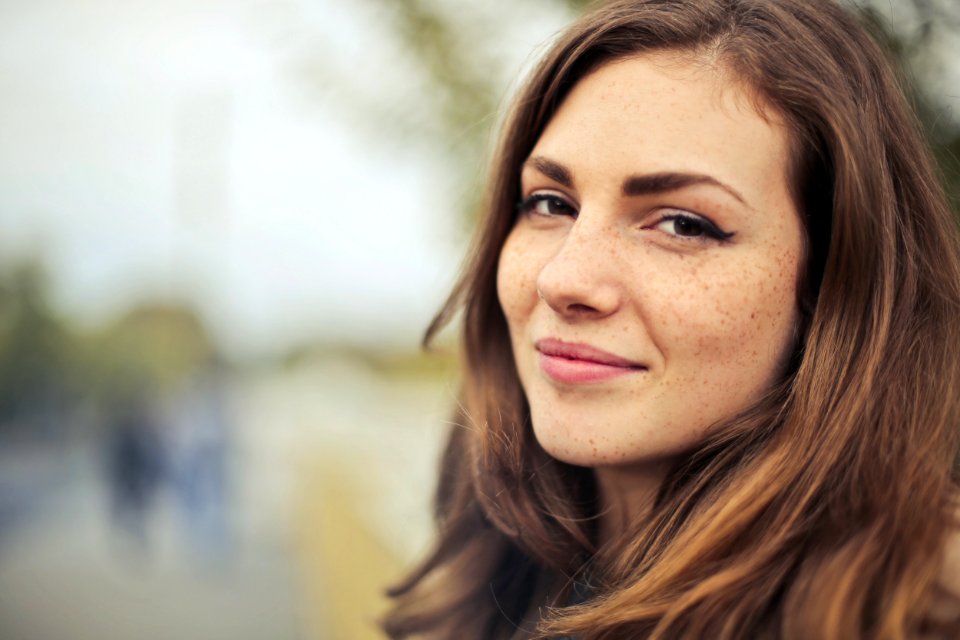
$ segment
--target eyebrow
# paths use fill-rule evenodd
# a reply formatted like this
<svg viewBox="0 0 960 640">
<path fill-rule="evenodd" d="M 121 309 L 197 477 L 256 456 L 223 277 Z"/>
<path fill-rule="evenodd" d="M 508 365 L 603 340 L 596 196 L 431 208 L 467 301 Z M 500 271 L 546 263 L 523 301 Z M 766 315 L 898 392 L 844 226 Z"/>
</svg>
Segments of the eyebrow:
<svg viewBox="0 0 960 640">
<path fill-rule="evenodd" d="M 710 185 L 721 189 L 746 206 L 750 206 L 737 190 L 711 176 L 706 174 L 679 172 L 659 172 L 659 173 L 629 176 L 622 182 L 621 191 L 624 196 L 631 197 L 675 191 L 694 185 Z M 535 156 L 528 159 L 524 164 L 533 168 L 554 181 L 568 188 L 574 187 L 570 170 L 558 163 L 541 156 Z"/>
<path fill-rule="evenodd" d="M 560 164 L 541 156 L 535 156 L 529 158 L 524 164 L 524 166 L 529 166 L 535 169 L 552 180 L 568 188 L 573 188 L 573 181 L 570 173 L 568 169 Z"/>
</svg>

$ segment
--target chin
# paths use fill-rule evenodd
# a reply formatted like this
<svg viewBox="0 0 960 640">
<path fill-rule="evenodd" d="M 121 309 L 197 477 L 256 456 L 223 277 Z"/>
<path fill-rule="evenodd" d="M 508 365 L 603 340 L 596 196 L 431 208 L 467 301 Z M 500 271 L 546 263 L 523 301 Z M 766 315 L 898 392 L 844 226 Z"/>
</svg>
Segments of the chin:
<svg viewBox="0 0 960 640">
<path fill-rule="evenodd" d="M 635 451 L 605 434 L 597 433 L 583 422 L 548 420 L 534 416 L 532 420 L 534 434 L 539 444 L 551 457 L 568 464 L 586 467 L 626 464 L 636 461 Z"/>
<path fill-rule="evenodd" d="M 591 411 L 584 415 L 554 407 L 555 410 L 537 411 L 535 407 L 531 407 L 531 420 L 535 438 L 547 454 L 561 462 L 584 467 L 629 466 L 652 464 L 658 465 L 689 450 L 697 440 L 695 431 L 666 428 L 656 428 L 638 418 L 624 422 L 622 415 L 610 416 L 598 415 L 598 411 Z"/>
</svg>

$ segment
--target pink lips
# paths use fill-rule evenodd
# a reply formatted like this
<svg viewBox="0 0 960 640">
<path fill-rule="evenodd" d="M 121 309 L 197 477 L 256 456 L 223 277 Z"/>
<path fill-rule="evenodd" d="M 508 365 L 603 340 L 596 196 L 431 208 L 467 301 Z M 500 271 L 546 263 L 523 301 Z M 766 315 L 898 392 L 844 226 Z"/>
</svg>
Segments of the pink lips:
<svg viewBox="0 0 960 640">
<path fill-rule="evenodd" d="M 585 344 L 563 342 L 563 341 L 551 338 L 536 341 L 535 346 L 540 355 L 539 359 L 540 365 L 545 374 L 555 381 L 564 384 L 575 384 L 601 381 L 639 371 L 645 371 L 646 367 L 638 363 L 630 361 L 610 353 Z"/>
</svg>

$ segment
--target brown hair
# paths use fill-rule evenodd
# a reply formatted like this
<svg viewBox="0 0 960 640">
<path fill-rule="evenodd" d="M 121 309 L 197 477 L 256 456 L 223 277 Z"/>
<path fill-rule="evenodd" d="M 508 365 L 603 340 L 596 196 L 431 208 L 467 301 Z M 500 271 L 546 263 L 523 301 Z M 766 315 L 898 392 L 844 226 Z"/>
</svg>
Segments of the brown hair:
<svg viewBox="0 0 960 640">
<path fill-rule="evenodd" d="M 427 333 L 428 339 L 457 312 L 463 311 L 464 377 L 460 411 L 444 456 L 436 506 L 438 541 L 426 561 L 391 592 L 397 602 L 383 624 L 389 636 L 488 638 L 575 636 L 579 638 L 902 638 L 935 631 L 928 616 L 949 535 L 955 530 L 955 466 L 960 420 L 960 241 L 919 127 L 885 55 L 852 16 L 829 0 L 624 0 L 604 5 L 564 31 L 521 90 L 509 114 L 493 162 L 486 212 L 463 276 Z M 616 545 L 596 548 L 597 491 L 591 470 L 565 464 L 548 456 L 534 439 L 496 289 L 498 256 L 513 223 L 521 166 L 570 88 L 603 63 L 657 49 L 690 51 L 731 70 L 787 121 L 792 141 L 791 184 L 807 231 L 807 266 L 798 290 L 803 325 L 794 360 L 782 381 L 751 409 L 721 425 L 670 471 L 649 516 Z"/>
</svg>

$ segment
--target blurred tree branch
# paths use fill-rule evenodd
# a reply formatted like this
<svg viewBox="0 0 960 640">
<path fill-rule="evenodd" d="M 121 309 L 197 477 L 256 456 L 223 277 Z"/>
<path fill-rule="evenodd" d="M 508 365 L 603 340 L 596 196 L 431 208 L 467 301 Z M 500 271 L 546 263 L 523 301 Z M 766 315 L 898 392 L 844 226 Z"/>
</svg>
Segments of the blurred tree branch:
<svg viewBox="0 0 960 640">
<path fill-rule="evenodd" d="M 904 0 L 893 6 L 889 0 L 870 0 L 854 3 L 877 38 L 886 46 L 909 80 L 907 87 L 941 171 L 942 178 L 953 210 L 960 215 L 960 118 L 952 107 L 960 98 L 960 87 L 955 95 L 939 95 L 931 83 L 932 78 L 946 71 L 940 65 L 960 65 L 960 51 L 955 50 L 960 42 L 960 4 L 954 0 Z M 879 6 L 893 12 L 910 26 L 888 22 Z"/>
<path fill-rule="evenodd" d="M 358 67 L 355 60 L 345 61 L 323 45 L 302 54 L 298 63 L 300 76 L 308 86 L 318 87 L 358 129 L 374 135 L 378 143 L 391 142 L 404 149 L 418 148 L 438 157 L 450 169 L 452 185 L 462 209 L 468 224 L 477 207 L 482 179 L 481 163 L 488 147 L 500 97 L 515 71 L 508 66 L 498 40 L 511 24 L 516 24 L 520 7 L 500 10 L 494 4 L 433 0 L 361 0 L 351 8 L 361 14 L 367 38 L 385 40 L 378 43 L 395 59 L 381 60 L 379 68 Z M 863 17 L 915 84 L 913 97 L 942 170 L 955 208 L 960 208 L 960 131 L 956 115 L 944 106 L 946 96 L 936 96 L 928 83 L 940 64 L 960 64 L 960 56 L 940 51 L 960 34 L 960 2 L 953 0 L 846 0 Z M 569 17 L 581 12 L 595 0 L 539 0 L 540 9 Z"/>
<path fill-rule="evenodd" d="M 439 168 L 447 174 L 436 176 L 438 188 L 448 190 L 457 203 L 463 230 L 468 229 L 479 204 L 483 179 L 483 164 L 504 92 L 517 73 L 515 56 L 509 56 L 499 40 L 508 25 L 507 17 L 496 5 L 468 2 L 451 3 L 440 0 L 359 0 L 350 8 L 363 24 L 364 37 L 376 42 L 375 50 L 379 65 L 350 59 L 331 49 L 330 42 L 317 39 L 294 60 L 294 73 L 304 88 L 335 108 L 356 132 L 372 137 L 381 150 L 389 145 L 403 152 L 420 151 L 437 159 Z M 565 15 L 564 7 L 583 8 L 584 0 L 541 0 L 522 9 Z"/>
</svg>

